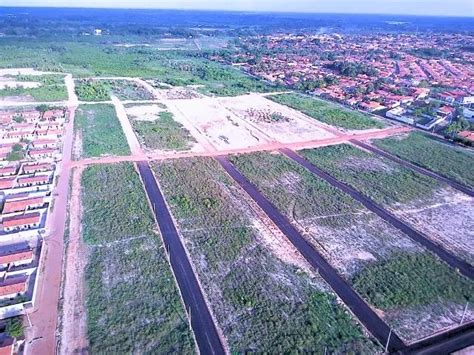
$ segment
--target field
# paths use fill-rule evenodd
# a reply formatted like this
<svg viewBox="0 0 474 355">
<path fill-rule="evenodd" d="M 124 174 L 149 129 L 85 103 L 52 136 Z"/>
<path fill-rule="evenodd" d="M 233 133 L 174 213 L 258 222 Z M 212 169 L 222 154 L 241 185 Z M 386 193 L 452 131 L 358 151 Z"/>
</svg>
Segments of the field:
<svg viewBox="0 0 474 355">
<path fill-rule="evenodd" d="M 474 233 L 470 226 L 474 225 L 474 200 L 468 196 L 461 193 L 433 179 L 412 171 L 388 160 L 349 145 L 339 145 L 303 151 L 303 155 L 320 167 L 339 179 L 347 183 L 377 202 L 388 208 L 434 240 L 440 243 L 447 249 L 472 263 L 474 262 L 474 254 L 472 248 L 472 240 Z"/>
<path fill-rule="evenodd" d="M 381 128 L 386 127 L 384 123 L 368 116 L 368 115 L 340 107 L 334 104 L 317 99 L 303 96 L 296 94 L 282 94 L 280 95 L 270 96 L 269 99 L 281 104 L 286 105 L 300 111 L 313 118 L 327 124 L 349 130 L 361 130 L 366 129 Z"/>
<path fill-rule="evenodd" d="M 340 306 L 323 281 L 311 271 L 305 271 L 304 261 L 298 264 L 286 262 L 282 254 L 287 253 L 292 247 L 283 244 L 278 248 L 271 231 L 265 227 L 242 196 L 241 192 L 231 181 L 215 161 L 209 158 L 166 161 L 154 164 L 153 168 L 159 180 L 185 243 L 207 296 L 212 310 L 228 342 L 231 352 L 239 353 L 256 351 L 274 353 L 283 353 L 293 351 L 322 353 L 326 351 L 340 353 L 349 350 L 363 353 L 373 353 L 375 345 L 366 338 L 347 312 Z"/>
<path fill-rule="evenodd" d="M 120 124 L 116 116 L 115 108 L 111 105 L 101 104 L 95 104 L 91 105 L 82 105 L 77 109 L 74 124 L 75 138 L 74 147 L 75 151 L 74 154 L 76 158 L 81 157 L 89 158 L 90 157 L 96 157 L 109 154 L 112 155 L 129 155 L 130 151 Z"/>
<path fill-rule="evenodd" d="M 64 82 L 64 75 L 46 74 L 42 75 L 12 75 L 3 78 L 9 80 L 0 90 L 0 97 L 8 99 L 13 98 L 29 101 L 63 101 L 68 99 L 67 91 Z M 9 81 L 11 85 L 8 84 Z"/>
<path fill-rule="evenodd" d="M 466 149 L 450 146 L 420 132 L 413 132 L 406 136 L 394 137 L 372 141 L 376 146 L 400 157 L 444 175 L 470 187 L 474 189 L 474 154 Z"/>
<path fill-rule="evenodd" d="M 154 100 L 154 96 L 144 87 L 138 83 L 130 80 L 107 80 L 103 82 L 110 87 L 111 92 L 121 100 Z"/>
<path fill-rule="evenodd" d="M 142 146 L 151 150 L 168 150 L 181 151 L 191 149 L 197 141 L 191 136 L 189 131 L 180 123 L 174 120 L 173 114 L 164 108 L 155 105 L 139 105 L 127 106 L 126 110 L 128 117 L 130 117 L 133 128 L 136 132 Z"/>
<path fill-rule="evenodd" d="M 86 298 L 88 333 L 91 353 L 191 353 L 195 351 L 192 337 L 185 313 L 157 231 L 139 178 L 132 164 L 125 163 L 118 165 L 103 165 L 90 167 L 84 171 L 82 178 L 83 191 L 82 196 L 84 212 L 83 221 L 83 236 L 89 251 L 89 260 L 86 270 Z"/>
<path fill-rule="evenodd" d="M 318 126 L 316 121 L 295 110 L 267 99 L 259 95 L 248 95 L 239 97 L 223 98 L 218 99 L 219 103 L 238 117 L 242 118 L 258 130 L 273 140 L 290 143 L 294 142 L 321 139 L 333 137 L 335 136 L 323 128 L 325 127 Z"/>
<path fill-rule="evenodd" d="M 400 232 L 322 180 L 315 177 L 294 162 L 281 155 L 266 153 L 256 153 L 245 155 L 234 156 L 230 159 L 242 173 L 264 193 L 267 198 L 296 226 L 307 239 L 359 292 L 363 298 L 382 312 L 384 318 L 403 339 L 412 341 L 428 335 L 444 326 L 452 326 L 458 323 L 462 314 L 465 298 L 472 290 L 473 284 L 459 275 Z M 396 284 L 391 275 L 398 271 Z M 435 309 L 439 313 L 435 316 L 431 316 Z M 419 284 L 425 286 L 418 289 Z"/>
</svg>

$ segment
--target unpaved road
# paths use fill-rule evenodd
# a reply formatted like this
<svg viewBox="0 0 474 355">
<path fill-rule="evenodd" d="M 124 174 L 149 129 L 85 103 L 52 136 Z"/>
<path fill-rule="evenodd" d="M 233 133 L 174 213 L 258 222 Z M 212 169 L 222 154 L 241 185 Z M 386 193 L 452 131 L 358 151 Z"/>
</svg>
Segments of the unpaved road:
<svg viewBox="0 0 474 355">
<path fill-rule="evenodd" d="M 65 274 L 63 290 L 62 324 L 59 354 L 86 353 L 88 348 L 87 329 L 87 321 L 85 305 L 85 285 L 84 274 L 87 263 L 87 248 L 83 242 L 81 230 L 82 228 L 81 221 L 82 217 L 81 198 L 81 177 L 83 168 L 79 167 L 74 170 L 72 174 L 69 214 L 69 238 L 66 251 L 66 257 L 64 270 Z"/>
</svg>

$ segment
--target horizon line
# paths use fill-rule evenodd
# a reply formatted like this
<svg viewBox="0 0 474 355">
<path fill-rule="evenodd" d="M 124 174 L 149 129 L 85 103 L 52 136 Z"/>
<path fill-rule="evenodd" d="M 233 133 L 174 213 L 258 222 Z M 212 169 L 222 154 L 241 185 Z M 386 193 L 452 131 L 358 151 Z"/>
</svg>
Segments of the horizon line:
<svg viewBox="0 0 474 355">
<path fill-rule="evenodd" d="M 354 12 L 324 12 L 302 11 L 265 10 L 246 10 L 214 8 L 205 9 L 195 8 L 174 8 L 144 7 L 102 7 L 100 6 L 96 7 L 90 6 L 86 7 L 80 6 L 46 6 L 24 5 L 0 5 L 0 8 L 27 8 L 62 9 L 107 10 L 153 10 L 172 11 L 221 12 L 242 13 L 283 14 L 310 14 L 333 15 L 371 15 L 378 16 L 382 15 L 389 16 L 427 17 L 461 18 L 472 19 L 474 20 L 474 15 L 469 16 L 463 15 L 452 15 L 430 14 L 391 13 L 377 12 L 372 13 Z"/>
</svg>

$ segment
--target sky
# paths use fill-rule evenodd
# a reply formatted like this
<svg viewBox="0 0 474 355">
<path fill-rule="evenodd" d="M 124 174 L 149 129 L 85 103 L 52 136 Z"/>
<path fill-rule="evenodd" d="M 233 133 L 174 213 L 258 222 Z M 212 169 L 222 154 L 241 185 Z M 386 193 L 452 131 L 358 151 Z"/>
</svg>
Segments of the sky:
<svg viewBox="0 0 474 355">
<path fill-rule="evenodd" d="M 78 0 L 74 1 L 68 0 L 0 0 L 0 5 L 7 6 L 42 6 L 65 7 L 140 8 L 175 9 L 210 9 L 252 11 L 275 11 L 319 13 L 361 13 L 427 15 L 458 16 L 474 17 L 474 0 Z"/>
</svg>

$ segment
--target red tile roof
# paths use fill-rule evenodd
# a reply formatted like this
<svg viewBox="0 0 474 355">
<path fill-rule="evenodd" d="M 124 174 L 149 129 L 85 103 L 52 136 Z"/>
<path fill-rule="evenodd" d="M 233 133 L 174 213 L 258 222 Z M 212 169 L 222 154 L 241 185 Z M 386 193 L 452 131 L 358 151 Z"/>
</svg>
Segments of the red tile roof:
<svg viewBox="0 0 474 355">
<path fill-rule="evenodd" d="M 35 197 L 33 198 L 27 198 L 15 200 L 7 199 L 4 205 L 4 207 L 2 213 L 7 214 L 7 213 L 18 212 L 26 210 L 27 207 L 31 206 L 40 205 L 44 204 L 44 200 L 43 197 Z"/>
<path fill-rule="evenodd" d="M 33 251 L 31 250 L 25 250 L 21 251 L 17 251 L 9 254 L 4 255 L 0 255 L 0 265 L 12 263 L 22 261 L 29 260 L 33 258 Z"/>
<path fill-rule="evenodd" d="M 4 228 L 12 227 L 25 226 L 23 225 L 35 224 L 40 222 L 41 214 L 37 212 L 33 212 L 35 213 L 30 213 L 8 217 L 4 217 L 2 223 L 2 224 Z"/>
<path fill-rule="evenodd" d="M 0 284 L 0 296 L 4 296 L 16 294 L 20 293 L 25 292 L 27 288 L 27 283 L 26 285 L 25 279 L 21 278 L 22 279 L 13 279 L 5 281 L 3 284 Z"/>
<path fill-rule="evenodd" d="M 15 178 L 16 177 L 9 177 L 7 178 L 1 178 L 0 181 L 0 189 L 5 189 L 12 188 L 14 184 Z"/>
<path fill-rule="evenodd" d="M 23 170 L 26 174 L 27 173 L 44 170 L 52 170 L 53 165 L 49 163 L 42 163 L 38 164 L 27 164 L 23 165 Z"/>
<path fill-rule="evenodd" d="M 18 185 L 26 184 L 45 183 L 49 182 L 49 176 L 47 175 L 38 175 L 40 176 L 26 177 L 19 177 L 18 180 Z"/>
</svg>

